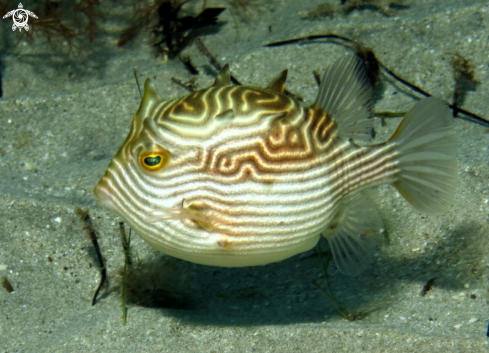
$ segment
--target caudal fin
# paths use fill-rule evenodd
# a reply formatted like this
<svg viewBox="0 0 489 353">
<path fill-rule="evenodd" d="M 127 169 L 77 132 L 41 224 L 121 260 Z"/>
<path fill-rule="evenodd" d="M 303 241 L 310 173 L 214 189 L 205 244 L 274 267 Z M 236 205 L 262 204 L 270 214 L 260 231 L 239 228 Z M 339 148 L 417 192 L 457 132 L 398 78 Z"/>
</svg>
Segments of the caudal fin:
<svg viewBox="0 0 489 353">
<path fill-rule="evenodd" d="M 415 207 L 424 212 L 433 214 L 441 212 L 447 209 L 451 203 L 456 189 L 458 178 L 458 167 L 456 157 L 456 137 L 451 125 L 453 119 L 446 103 L 439 99 L 431 97 L 420 101 L 408 112 L 389 142 L 396 145 L 397 152 L 399 153 L 398 164 L 400 172 L 398 178 L 393 184 L 400 193 Z"/>
</svg>

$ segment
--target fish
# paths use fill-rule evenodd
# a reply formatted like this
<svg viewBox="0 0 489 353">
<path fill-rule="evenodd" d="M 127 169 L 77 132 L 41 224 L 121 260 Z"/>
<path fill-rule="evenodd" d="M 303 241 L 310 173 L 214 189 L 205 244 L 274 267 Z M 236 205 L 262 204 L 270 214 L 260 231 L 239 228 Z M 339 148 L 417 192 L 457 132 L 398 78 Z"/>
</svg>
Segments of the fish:
<svg viewBox="0 0 489 353">
<path fill-rule="evenodd" d="M 162 100 L 149 78 L 144 85 L 144 93 L 128 135 L 94 190 L 99 204 L 115 212 L 147 243 L 165 254 L 198 264 L 227 267 L 256 266 L 280 261 L 310 250 L 324 237 L 328 241 L 338 271 L 354 277 L 369 267 L 383 231 L 383 221 L 372 200 L 370 189 L 382 184 L 390 184 L 416 209 L 429 214 L 441 213 L 450 207 L 457 184 L 456 138 L 449 109 L 443 100 L 432 97 L 420 100 L 404 117 L 389 140 L 376 144 L 372 142 L 372 89 L 367 80 L 362 62 L 355 56 L 348 55 L 335 62 L 325 70 L 315 102 L 310 107 L 303 107 L 298 100 L 285 93 L 287 70 L 282 71 L 266 88 L 231 84 L 229 65 L 224 66 L 211 86 L 173 100 Z"/>
</svg>

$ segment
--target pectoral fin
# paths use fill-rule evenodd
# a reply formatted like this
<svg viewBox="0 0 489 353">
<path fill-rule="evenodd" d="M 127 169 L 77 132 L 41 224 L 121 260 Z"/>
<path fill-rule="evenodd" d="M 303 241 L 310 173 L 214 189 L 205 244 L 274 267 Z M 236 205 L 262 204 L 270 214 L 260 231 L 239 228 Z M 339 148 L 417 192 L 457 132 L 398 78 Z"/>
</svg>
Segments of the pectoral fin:
<svg viewBox="0 0 489 353">
<path fill-rule="evenodd" d="M 212 218 L 209 207 L 204 202 L 194 201 L 188 203 L 183 199 L 182 206 L 169 209 L 163 209 L 153 212 L 152 217 L 148 220 L 151 222 L 157 222 L 174 219 L 181 220 L 186 220 L 192 222 L 193 225 L 208 231 L 215 231 L 215 223 Z"/>
<path fill-rule="evenodd" d="M 215 222 L 213 222 L 210 212 L 210 209 L 206 203 L 201 201 L 193 201 L 190 203 L 185 205 L 184 201 L 184 207 L 186 211 L 189 216 L 188 218 L 196 225 L 201 228 L 210 232 L 215 231 Z"/>
</svg>

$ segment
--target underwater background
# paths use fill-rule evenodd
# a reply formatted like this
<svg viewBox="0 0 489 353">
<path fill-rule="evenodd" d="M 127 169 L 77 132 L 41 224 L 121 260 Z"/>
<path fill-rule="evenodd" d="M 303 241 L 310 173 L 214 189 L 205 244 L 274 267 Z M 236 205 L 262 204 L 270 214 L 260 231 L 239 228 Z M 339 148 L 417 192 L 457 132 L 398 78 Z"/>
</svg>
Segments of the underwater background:
<svg viewBox="0 0 489 353">
<path fill-rule="evenodd" d="M 489 250 L 489 123 L 489 60 L 489 5 L 485 1 L 429 0 L 330 0 L 316 1 L 270 0 L 196 1 L 189 2 L 156 0 L 151 2 L 82 0 L 76 1 L 22 1 L 23 7 L 37 15 L 28 19 L 29 29 L 12 30 L 13 16 L 0 20 L 0 277 L 0 352 L 100 352 L 126 351 L 157 352 L 286 352 L 389 351 L 418 352 L 459 351 L 484 352 L 488 350 Z M 392 187 L 378 187 L 375 205 L 383 217 L 388 235 L 369 270 L 358 277 L 348 277 L 331 270 L 327 280 L 315 250 L 270 265 L 245 268 L 222 268 L 197 265 L 160 254 L 134 235 L 131 239 L 133 267 L 126 279 L 128 312 L 123 326 L 121 299 L 124 256 L 119 233 L 119 217 L 96 203 L 92 191 L 124 139 L 141 100 L 132 68 L 136 68 L 140 84 L 149 76 L 163 98 L 172 99 L 188 94 L 188 88 L 204 88 L 212 84 L 217 71 L 213 61 L 230 64 L 231 72 L 242 84 L 263 86 L 284 69 L 289 69 L 287 89 L 309 106 L 316 98 L 317 86 L 313 72 L 319 72 L 344 54 L 369 48 L 381 64 L 373 111 L 386 114 L 407 112 L 422 96 L 391 75 L 385 68 L 423 90 L 452 103 L 457 91 L 459 105 L 480 118 L 460 114 L 455 123 L 459 148 L 459 184 L 451 210 L 439 216 L 427 216 L 413 209 Z M 90 213 L 109 277 L 93 306 L 92 298 L 100 282 L 100 269 L 94 248 L 78 208 Z M 397 126 L 401 118 L 375 118 L 376 142 L 385 140 Z M 326 292 L 328 286 L 354 321 L 346 320 Z M 18 7 L 18 2 L 0 0 L 1 17 Z M 267 43 L 320 35 L 317 39 L 265 47 Z"/>
</svg>

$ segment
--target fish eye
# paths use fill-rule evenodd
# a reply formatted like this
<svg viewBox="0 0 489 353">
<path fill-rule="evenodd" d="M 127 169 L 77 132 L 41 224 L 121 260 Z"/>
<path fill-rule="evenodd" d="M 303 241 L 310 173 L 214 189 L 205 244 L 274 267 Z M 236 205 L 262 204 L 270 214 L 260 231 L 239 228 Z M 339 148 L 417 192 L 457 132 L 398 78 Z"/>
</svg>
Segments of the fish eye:
<svg viewBox="0 0 489 353">
<path fill-rule="evenodd" d="M 161 169 L 166 166 L 169 160 L 168 152 L 161 150 L 156 151 L 144 151 L 140 153 L 139 158 L 139 162 L 142 168 L 147 171 L 156 171 Z"/>
<path fill-rule="evenodd" d="M 151 156 L 145 157 L 143 161 L 146 167 L 156 167 L 161 163 L 162 157 L 159 155 L 155 156 Z"/>
</svg>

